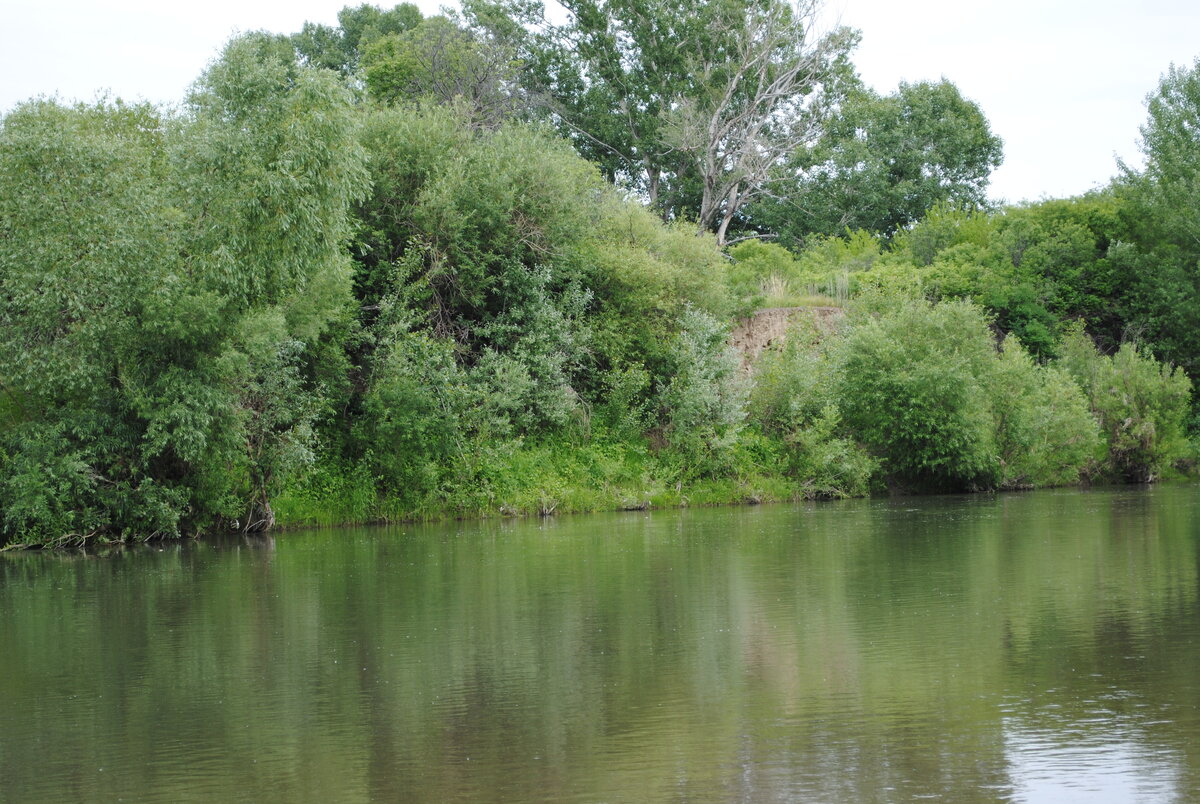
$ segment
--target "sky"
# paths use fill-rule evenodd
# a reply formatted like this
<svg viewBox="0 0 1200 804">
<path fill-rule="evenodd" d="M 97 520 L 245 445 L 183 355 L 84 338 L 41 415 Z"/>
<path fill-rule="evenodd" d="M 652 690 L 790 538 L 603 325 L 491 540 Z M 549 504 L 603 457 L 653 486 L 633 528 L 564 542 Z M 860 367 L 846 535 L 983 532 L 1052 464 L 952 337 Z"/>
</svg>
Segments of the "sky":
<svg viewBox="0 0 1200 804">
<path fill-rule="evenodd" d="M 1137 3 L 1102 0 L 950 0 L 897 2 L 893 0 L 826 0 L 830 17 L 862 32 L 862 41 L 854 61 L 864 81 L 883 93 L 894 90 L 899 82 L 950 79 L 966 97 L 978 103 L 1004 144 L 1004 163 L 991 175 L 991 199 L 1015 202 L 1076 195 L 1105 184 L 1117 173 L 1117 156 L 1132 166 L 1140 166 L 1139 129 L 1146 119 L 1145 100 L 1171 64 L 1192 67 L 1200 53 L 1200 4 L 1193 0 L 1142 0 Z"/>
<path fill-rule="evenodd" d="M 865 82 L 885 94 L 902 81 L 949 79 L 984 111 L 994 132 L 1004 140 L 1005 163 L 992 175 L 991 198 L 1009 202 L 1075 195 L 1105 184 L 1117 171 L 1117 158 L 1139 165 L 1138 129 L 1145 119 L 1145 99 L 1171 64 L 1191 67 L 1200 55 L 1200 4 L 1193 0 L 1143 0 L 1138 4 L 1105 0 L 908 0 L 825 0 L 824 26 L 839 23 L 861 30 L 862 41 L 853 60 Z M 308 21 L 335 24 L 338 9 L 361 0 L 212 0 L 184 3 L 153 0 L 0 0 L 0 114 L 26 98 L 47 94 L 65 100 L 94 100 L 100 91 L 128 100 L 176 103 L 232 34 L 261 29 L 290 34 Z M 439 0 L 417 0 L 424 13 L 436 13 Z"/>
</svg>

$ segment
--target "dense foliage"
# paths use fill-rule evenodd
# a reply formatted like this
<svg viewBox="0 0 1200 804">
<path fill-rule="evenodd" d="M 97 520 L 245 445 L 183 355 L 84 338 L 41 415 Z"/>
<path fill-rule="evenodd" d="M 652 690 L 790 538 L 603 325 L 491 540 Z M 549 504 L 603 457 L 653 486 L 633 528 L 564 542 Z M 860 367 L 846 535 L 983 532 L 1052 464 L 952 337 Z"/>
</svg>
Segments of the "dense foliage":
<svg viewBox="0 0 1200 804">
<path fill-rule="evenodd" d="M 2 528 L 10 539 L 82 540 L 99 533 L 142 537 L 192 531 L 228 519 L 266 528 L 272 521 L 269 499 L 292 472 L 312 458 L 311 428 L 324 391 L 310 372 L 322 339 L 349 303 L 350 260 L 342 246 L 349 229 L 349 204 L 366 186 L 347 93 L 330 73 L 300 69 L 286 40 L 257 34 L 234 41 L 200 81 L 180 116 L 166 119 L 151 109 L 106 103 L 74 107 L 33 100 L 6 116 L 0 136 L 0 308 L 6 423 L 0 438 Z"/>
<path fill-rule="evenodd" d="M 1194 465 L 1191 371 L 1199 368 L 1195 194 L 1200 165 L 1198 67 L 1171 70 L 1150 102 L 1145 171 L 1126 170 L 1111 188 L 1077 198 L 982 210 L 984 182 L 1000 151 L 979 109 L 948 83 L 907 85 L 885 98 L 860 89 L 847 60 L 852 32 L 812 41 L 805 10 L 769 2 L 697 6 L 686 19 L 628 4 L 573 5 L 565 27 L 530 30 L 516 5 L 468 3 L 465 17 L 423 17 L 413 6 L 345 8 L 338 29 L 311 25 L 291 37 L 251 34 L 233 39 L 177 112 L 107 101 L 74 106 L 38 99 L 19 105 L 0 122 L 0 543 L 70 544 L 299 523 L 859 495 L 875 490 L 1007 490 L 1102 479 L 1148 481 Z M 730 329 L 763 306 L 791 328 L 756 359 L 731 347 Z M 721 247 L 737 226 L 780 236 Z M 727 131 L 718 141 L 692 138 L 700 123 Z M 756 174 L 735 166 L 749 153 L 765 157 Z M 667 29 L 696 47 L 664 46 Z M 775 204 L 747 204 L 769 186 Z"/>
<path fill-rule="evenodd" d="M 963 97 L 952 83 L 944 79 L 939 82 L 901 83 L 896 92 L 883 97 L 864 87 L 850 93 L 827 122 L 814 145 L 794 151 L 784 175 L 776 180 L 771 197 L 756 204 L 749 217 L 756 227 L 775 234 L 786 244 L 799 244 L 812 235 L 840 235 L 849 230 L 864 230 L 888 237 L 918 221 L 937 203 L 949 203 L 962 207 L 982 207 L 989 174 L 1002 160 L 1002 141 L 991 133 L 987 120 L 978 105 Z"/>
</svg>

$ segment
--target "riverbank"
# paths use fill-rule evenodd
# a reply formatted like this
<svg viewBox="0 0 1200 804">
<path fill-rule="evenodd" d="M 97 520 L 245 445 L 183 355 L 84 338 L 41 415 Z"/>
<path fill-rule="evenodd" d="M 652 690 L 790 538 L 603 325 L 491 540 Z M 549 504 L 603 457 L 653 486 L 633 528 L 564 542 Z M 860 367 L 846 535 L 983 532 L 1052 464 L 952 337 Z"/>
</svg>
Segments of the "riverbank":
<svg viewBox="0 0 1200 804">
<path fill-rule="evenodd" d="M 476 463 L 474 481 L 409 497 L 379 494 L 366 469 L 339 472 L 327 469 L 313 473 L 306 483 L 286 491 L 274 504 L 277 526 L 282 529 L 457 520 L 480 520 L 626 511 L 748 505 L 870 497 L 921 496 L 958 492 L 1030 491 L 1033 487 L 951 489 L 914 485 L 876 472 L 867 480 L 855 476 L 848 465 L 826 467 L 829 471 L 798 476 L 783 473 L 788 464 L 785 444 L 755 434 L 744 438 L 737 449 L 738 470 L 721 477 L 682 478 L 672 455 L 657 453 L 647 445 L 613 442 L 568 445 L 559 441 L 540 445 L 520 445 L 496 450 L 489 461 Z M 1045 488 L 1085 488 L 1094 485 L 1123 485 L 1116 477 L 1098 475 L 1081 481 L 1041 486 Z M 1195 464 L 1169 469 L 1160 480 L 1173 481 L 1196 477 Z"/>
<path fill-rule="evenodd" d="M 367 470 L 315 471 L 305 483 L 283 493 L 273 505 L 279 528 L 397 522 L 544 516 L 559 514 L 750 504 L 864 496 L 868 488 L 843 488 L 771 473 L 762 465 L 752 465 L 744 453 L 742 470 L 720 477 L 685 478 L 671 456 L 657 456 L 649 446 L 624 443 L 596 443 L 569 447 L 559 442 L 541 445 L 507 445 L 473 466 L 471 482 L 438 487 L 415 496 L 380 495 Z"/>
</svg>

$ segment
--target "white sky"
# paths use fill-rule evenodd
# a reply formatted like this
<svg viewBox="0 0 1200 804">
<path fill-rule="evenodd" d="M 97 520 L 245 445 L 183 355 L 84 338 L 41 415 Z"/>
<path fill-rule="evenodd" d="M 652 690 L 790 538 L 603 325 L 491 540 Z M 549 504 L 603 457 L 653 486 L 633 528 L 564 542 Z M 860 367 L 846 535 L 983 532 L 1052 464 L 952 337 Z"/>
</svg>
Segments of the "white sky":
<svg viewBox="0 0 1200 804">
<path fill-rule="evenodd" d="M 1138 4 L 1108 0 L 908 0 L 826 0 L 828 14 L 864 34 L 854 60 L 866 83 L 885 93 L 901 81 L 949 79 L 968 97 L 978 102 L 1005 144 L 1005 163 L 993 175 L 991 197 L 1013 201 L 1073 195 L 1105 183 L 1115 172 L 1115 155 L 1136 162 L 1138 127 L 1145 119 L 1144 99 L 1171 63 L 1191 66 L 1200 53 L 1200 3 L 1195 0 L 1143 0 Z M 167 0 L 0 0 L 0 113 L 20 100 L 42 94 L 89 101 L 104 89 L 119 97 L 174 104 L 232 33 L 260 29 L 290 34 L 307 20 L 334 24 L 339 8 L 362 0 L 209 0 L 200 4 Z M 441 0 L 419 0 L 424 13 L 434 13 Z"/>
<path fill-rule="evenodd" d="M 854 60 L 864 81 L 881 91 L 891 91 L 899 81 L 937 80 L 944 76 L 981 107 L 995 132 L 1004 140 L 1004 164 L 992 174 L 991 198 L 1015 201 L 1075 195 L 1106 183 L 1116 172 L 1116 156 L 1139 165 L 1138 130 L 1146 115 L 1144 101 L 1171 63 L 1190 67 L 1200 55 L 1200 3 L 1195 0 L 1007 0 L 1000 2 L 981 0 L 827 0 L 827 8 L 846 25 L 862 30 L 862 42 Z"/>
</svg>

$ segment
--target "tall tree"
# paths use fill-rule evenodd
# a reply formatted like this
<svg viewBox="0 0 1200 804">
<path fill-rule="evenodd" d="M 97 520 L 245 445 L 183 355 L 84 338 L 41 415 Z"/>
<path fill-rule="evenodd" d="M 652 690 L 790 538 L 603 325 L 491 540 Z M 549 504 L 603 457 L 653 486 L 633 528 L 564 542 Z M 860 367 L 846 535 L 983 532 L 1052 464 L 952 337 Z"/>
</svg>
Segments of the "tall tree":
<svg viewBox="0 0 1200 804">
<path fill-rule="evenodd" d="M 1116 190 L 1125 203 L 1125 220 L 1138 247 L 1138 252 L 1121 253 L 1130 282 L 1125 291 L 1131 329 L 1149 341 L 1158 355 L 1183 366 L 1190 373 L 1200 372 L 1200 58 L 1190 68 L 1172 66 L 1147 99 L 1148 117 L 1141 130 L 1145 168 L 1141 172 L 1125 165 Z"/>
<path fill-rule="evenodd" d="M 820 138 L 810 147 L 801 147 L 793 154 L 784 177 L 774 187 L 775 197 L 752 211 L 751 216 L 758 228 L 778 234 L 786 244 L 800 243 L 809 234 L 836 235 L 853 228 L 889 236 L 921 219 L 927 210 L 942 202 L 967 209 L 983 206 L 989 175 L 1002 161 L 1002 140 L 993 134 L 980 106 L 963 96 L 949 80 L 937 82 L 902 83 L 894 93 L 882 97 L 868 88 L 861 88 L 836 107 L 824 123 Z"/>
<path fill-rule="evenodd" d="M 1146 158 L 1140 203 L 1155 221 L 1161 236 L 1179 250 L 1182 261 L 1195 270 L 1200 264 L 1200 58 L 1191 68 L 1171 66 L 1156 90 L 1147 98 L 1148 120 L 1142 127 L 1142 150 Z M 1132 178 L 1135 172 L 1126 169 L 1126 175 Z"/>
<path fill-rule="evenodd" d="M 0 425 L 0 538 L 86 540 L 92 533 L 142 538 L 212 525 L 219 516 L 260 528 L 271 522 L 269 498 L 287 474 L 311 455 L 311 425 L 322 389 L 310 369 L 319 340 L 350 303 L 350 264 L 344 248 L 350 203 L 366 182 L 348 91 L 330 72 L 301 67 L 288 40 L 254 33 L 234 40 L 204 76 L 179 117 L 165 119 L 150 108 L 105 103 L 67 108 L 46 100 L 18 106 L 0 125 L 0 392 L 7 421 Z"/>
<path fill-rule="evenodd" d="M 668 117 L 665 141 L 684 157 L 682 170 L 692 174 L 699 187 L 699 204 L 695 214 L 702 230 L 715 230 L 719 242 L 724 244 L 730 225 L 742 207 L 766 193 L 769 181 L 781 163 L 793 152 L 811 142 L 819 130 L 821 105 L 830 99 L 821 90 L 850 74 L 845 59 L 858 36 L 844 29 L 817 41 L 811 33 L 819 6 L 815 0 L 801 0 L 797 6 L 776 2 L 748 5 L 740 18 L 719 21 L 710 34 L 725 40 L 718 51 L 700 51 L 688 60 L 693 77 L 688 91 L 675 100 Z"/>
<path fill-rule="evenodd" d="M 388 103 L 428 99 L 441 104 L 461 104 L 473 124 L 494 127 L 512 114 L 516 108 L 514 88 L 516 69 L 508 48 L 463 27 L 447 17 L 435 16 L 424 20 L 409 30 L 377 38 L 367 45 L 361 57 L 362 71 L 371 95 Z"/>
<path fill-rule="evenodd" d="M 418 26 L 423 18 L 417 6 L 411 3 L 401 3 L 388 10 L 365 3 L 356 7 L 346 6 L 338 13 L 338 27 L 306 22 L 300 32 L 291 36 L 291 42 L 308 65 L 335 70 L 347 76 L 354 74 L 358 69 L 361 56 L 368 45 L 380 38 L 405 32 Z"/>
<path fill-rule="evenodd" d="M 558 126 L 584 156 L 599 164 L 607 177 L 640 193 L 667 218 L 691 217 L 723 236 L 738 210 L 759 192 L 770 169 L 810 135 L 814 111 L 848 70 L 844 57 L 857 38 L 843 29 L 819 37 L 812 26 L 819 0 L 730 0 L 716 3 L 693 0 L 669 4 L 645 0 L 566 0 L 564 24 L 546 24 L 541 5 L 508 5 L 508 20 L 523 20 L 532 30 L 518 29 L 529 90 L 550 112 Z M 495 24 L 497 6 L 475 1 L 466 8 L 478 24 Z"/>
</svg>

